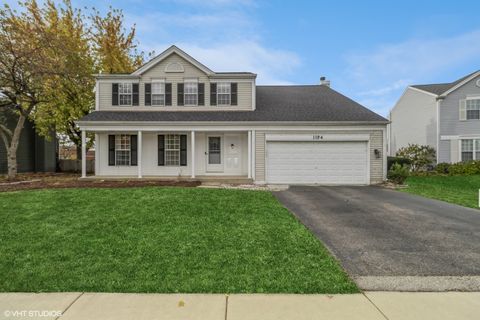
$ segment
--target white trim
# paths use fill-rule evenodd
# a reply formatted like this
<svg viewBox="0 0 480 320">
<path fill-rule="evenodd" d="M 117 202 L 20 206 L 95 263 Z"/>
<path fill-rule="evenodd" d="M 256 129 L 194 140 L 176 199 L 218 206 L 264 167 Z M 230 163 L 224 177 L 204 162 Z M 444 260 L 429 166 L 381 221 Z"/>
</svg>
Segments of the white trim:
<svg viewBox="0 0 480 320">
<path fill-rule="evenodd" d="M 366 178 L 367 185 L 370 185 L 371 183 L 371 176 L 370 171 L 371 163 L 371 155 L 370 157 L 371 152 L 370 147 L 371 143 L 369 139 L 367 142 L 367 165 L 366 171 L 367 179 Z"/>
<path fill-rule="evenodd" d="M 438 165 L 439 161 L 439 152 L 440 144 L 439 140 L 440 134 L 440 106 L 441 100 L 437 99 L 436 102 L 436 153 L 436 162 Z"/>
<path fill-rule="evenodd" d="M 140 75 L 144 73 L 172 54 L 176 54 L 189 62 L 208 75 L 214 74 L 214 72 L 204 65 L 196 60 L 185 52 L 174 45 L 173 45 L 155 57 L 138 69 L 130 75 Z"/>
<path fill-rule="evenodd" d="M 474 95 L 468 95 L 466 96 L 466 100 L 478 100 L 480 99 L 480 95 L 476 94 Z"/>
<path fill-rule="evenodd" d="M 480 135 L 476 134 L 468 135 L 468 134 L 466 135 L 448 135 L 442 136 L 440 137 L 442 141 L 452 140 L 463 139 L 480 139 Z"/>
<path fill-rule="evenodd" d="M 465 79 L 461 82 L 456 85 L 445 92 L 441 94 L 441 96 L 445 96 L 456 90 L 464 85 L 475 78 L 480 75 L 480 71 L 479 71 L 477 72 L 476 72 L 466 79 Z"/>
<path fill-rule="evenodd" d="M 139 130 L 137 134 L 137 162 L 138 178 L 142 178 L 142 142 L 143 140 L 142 135 L 142 131 Z"/>
<path fill-rule="evenodd" d="M 383 155 L 382 153 L 383 161 L 382 167 L 383 173 L 383 180 L 386 181 L 387 179 L 387 142 L 387 130 L 385 130 L 382 132 L 383 142 Z M 369 174 L 369 179 L 370 179 L 370 175 Z M 369 180 L 369 185 L 370 183 L 370 181 Z M 369 152 L 370 154 L 370 151 Z"/>
<path fill-rule="evenodd" d="M 95 109 L 96 111 L 100 110 L 100 94 L 99 90 L 100 88 L 98 80 L 95 85 L 94 91 L 95 93 Z"/>
<path fill-rule="evenodd" d="M 256 110 L 256 80 L 255 78 L 252 82 L 252 110 Z"/>
<path fill-rule="evenodd" d="M 95 173 L 94 173 L 96 176 L 99 171 L 100 173 L 100 162 L 99 158 L 100 148 L 100 143 L 99 134 L 97 133 L 95 133 L 95 144 L 94 142 L 95 150 L 95 160 L 94 158 L 95 166 Z"/>
<path fill-rule="evenodd" d="M 222 133 L 217 133 L 213 132 L 211 133 L 206 135 L 206 152 L 205 166 L 206 164 L 205 170 L 206 174 L 218 173 L 222 173 L 224 172 L 225 160 L 224 162 L 225 149 L 224 142 L 225 144 L 224 134 Z M 209 164 L 209 138 L 212 137 L 220 137 L 220 164 Z M 211 166 L 210 170 L 209 166 Z"/>
<path fill-rule="evenodd" d="M 116 83 L 130 83 L 135 84 L 140 83 L 140 80 L 138 78 L 130 79 L 124 79 L 118 78 L 120 79 L 99 79 L 95 82 L 100 83 L 111 83 L 109 84 Z"/>
<path fill-rule="evenodd" d="M 191 161 L 191 178 L 194 179 L 195 177 L 195 156 L 196 158 L 195 149 L 195 131 L 191 131 L 191 157 L 190 155 Z"/>
<path fill-rule="evenodd" d="M 265 141 L 308 141 L 316 142 L 327 141 L 370 141 L 370 134 L 355 134 L 351 135 L 341 134 L 318 134 L 314 133 L 312 134 L 265 134 Z"/>
<path fill-rule="evenodd" d="M 256 80 L 254 79 L 246 79 L 228 78 L 224 78 L 218 79 L 210 77 L 210 83 L 221 83 L 225 82 L 244 83 L 252 83 Z"/>
<path fill-rule="evenodd" d="M 431 96 L 436 97 L 440 96 L 439 95 L 432 93 L 418 88 L 412 87 L 414 86 L 410 86 L 406 89 L 411 89 L 418 92 L 424 93 Z"/>
</svg>

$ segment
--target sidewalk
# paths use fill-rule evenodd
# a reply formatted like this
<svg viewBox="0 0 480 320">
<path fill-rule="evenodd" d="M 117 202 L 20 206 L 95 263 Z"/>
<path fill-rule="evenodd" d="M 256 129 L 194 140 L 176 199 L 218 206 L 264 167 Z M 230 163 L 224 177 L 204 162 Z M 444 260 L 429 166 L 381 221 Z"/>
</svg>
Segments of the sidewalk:
<svg viewBox="0 0 480 320">
<path fill-rule="evenodd" d="M 145 319 L 192 320 L 200 319 L 217 320 L 248 320 L 293 319 L 297 320 L 312 319 L 366 319 L 370 320 L 383 319 L 395 320 L 412 319 L 432 320 L 463 319 L 478 319 L 480 312 L 480 292 L 468 293 L 455 292 L 433 293 L 388 292 L 367 292 L 363 294 L 339 295 L 316 295 L 252 294 L 248 295 L 240 294 L 227 295 L 217 294 L 136 294 L 101 293 L 0 293 L 0 319 L 41 319 L 84 320 L 91 319 L 114 320 L 132 319 L 141 320 Z"/>
</svg>

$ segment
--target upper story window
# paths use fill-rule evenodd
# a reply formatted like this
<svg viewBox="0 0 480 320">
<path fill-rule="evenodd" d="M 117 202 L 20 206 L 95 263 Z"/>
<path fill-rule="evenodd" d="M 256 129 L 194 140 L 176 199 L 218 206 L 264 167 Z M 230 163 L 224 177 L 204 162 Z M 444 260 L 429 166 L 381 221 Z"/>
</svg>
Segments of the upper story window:
<svg viewBox="0 0 480 320">
<path fill-rule="evenodd" d="M 461 142 L 461 160 L 463 161 L 480 160 L 480 139 L 462 139 Z"/>
<path fill-rule="evenodd" d="M 188 81 L 184 82 L 184 105 L 187 106 L 197 106 L 198 104 L 198 82 L 191 81 Z"/>
<path fill-rule="evenodd" d="M 480 120 L 480 98 L 478 99 L 467 99 L 466 102 L 466 119 L 469 120 Z"/>
<path fill-rule="evenodd" d="M 231 84 L 229 83 L 218 83 L 217 86 L 217 104 L 221 106 L 222 105 L 231 105 Z"/>
<path fill-rule="evenodd" d="M 151 88 L 152 92 L 151 93 L 151 102 L 153 106 L 164 106 L 165 104 L 165 83 L 163 82 L 153 82 Z"/>
<path fill-rule="evenodd" d="M 118 86 L 119 101 L 119 105 L 124 106 L 128 106 L 132 105 L 132 92 L 133 94 L 132 87 L 132 83 L 119 83 Z"/>
</svg>

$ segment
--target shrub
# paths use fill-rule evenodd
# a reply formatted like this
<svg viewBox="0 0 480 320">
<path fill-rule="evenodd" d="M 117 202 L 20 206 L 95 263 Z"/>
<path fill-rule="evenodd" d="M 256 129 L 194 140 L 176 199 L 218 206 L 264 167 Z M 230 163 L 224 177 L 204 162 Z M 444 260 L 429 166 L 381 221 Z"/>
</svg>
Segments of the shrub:
<svg viewBox="0 0 480 320">
<path fill-rule="evenodd" d="M 472 160 L 473 161 L 464 162 L 460 162 L 453 164 L 450 165 L 448 172 L 451 175 L 469 175 L 480 174 L 480 161 L 476 161 Z"/>
<path fill-rule="evenodd" d="M 440 174 L 448 174 L 450 169 L 451 165 L 450 163 L 440 163 L 435 167 L 435 171 Z"/>
<path fill-rule="evenodd" d="M 401 157 L 409 159 L 411 162 L 411 167 L 412 171 L 418 171 L 427 169 L 429 165 L 433 164 L 436 156 L 435 149 L 429 146 L 425 145 L 412 144 L 408 144 L 408 146 L 400 149 L 396 152 L 397 157 Z"/>
<path fill-rule="evenodd" d="M 401 165 L 398 163 L 394 163 L 391 168 L 388 172 L 388 179 L 395 183 L 400 184 L 404 184 L 405 180 L 408 178 L 409 174 L 409 169 L 408 165 L 405 164 Z"/>
<path fill-rule="evenodd" d="M 401 164 L 399 165 L 404 165 L 404 164 L 409 166 L 411 163 L 411 161 L 409 159 L 401 157 L 387 157 L 387 170 L 390 170 L 393 164 L 396 163 Z"/>
</svg>

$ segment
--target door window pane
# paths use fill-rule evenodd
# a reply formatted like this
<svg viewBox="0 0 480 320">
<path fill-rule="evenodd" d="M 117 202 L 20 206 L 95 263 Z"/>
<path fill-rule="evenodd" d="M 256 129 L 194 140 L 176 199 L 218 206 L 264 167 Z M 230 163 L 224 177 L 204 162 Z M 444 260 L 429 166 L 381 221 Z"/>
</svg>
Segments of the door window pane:
<svg viewBox="0 0 480 320">
<path fill-rule="evenodd" d="M 221 138 L 219 137 L 209 137 L 209 164 L 221 164 L 221 147 L 220 142 L 221 144 Z"/>
</svg>

